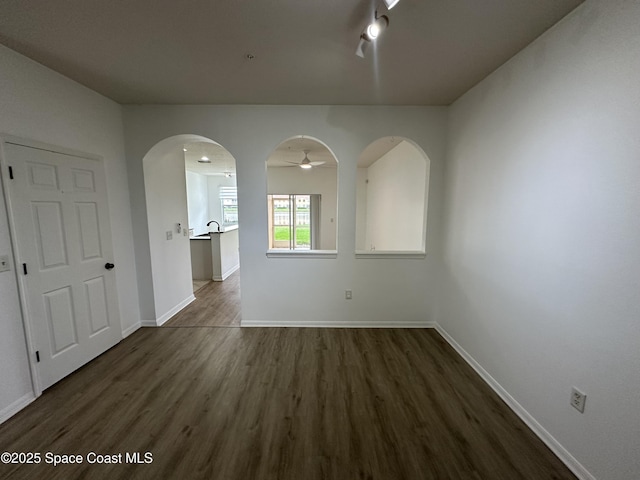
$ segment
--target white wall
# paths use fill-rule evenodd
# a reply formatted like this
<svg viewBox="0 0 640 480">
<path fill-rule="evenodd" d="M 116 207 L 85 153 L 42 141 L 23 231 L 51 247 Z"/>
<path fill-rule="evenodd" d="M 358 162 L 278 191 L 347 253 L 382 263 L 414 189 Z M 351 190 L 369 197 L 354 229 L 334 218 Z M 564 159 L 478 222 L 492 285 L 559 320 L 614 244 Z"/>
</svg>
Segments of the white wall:
<svg viewBox="0 0 640 480">
<path fill-rule="evenodd" d="M 187 170 L 186 175 L 187 203 L 188 209 L 188 224 L 189 228 L 194 230 L 194 235 L 198 235 L 209 232 L 206 225 L 209 220 L 209 192 L 207 182 L 207 176 L 193 172 Z"/>
<path fill-rule="evenodd" d="M 267 168 L 268 194 L 317 194 L 321 195 L 320 216 L 320 239 L 319 250 L 336 250 L 337 203 L 337 168 L 322 168 L 318 167 L 307 170 L 302 169 L 298 167 L 288 168 L 271 167 Z"/>
<path fill-rule="evenodd" d="M 125 127 L 135 227 L 142 229 L 146 223 L 142 159 L 153 145 L 165 138 L 186 132 L 206 137 L 224 146 L 236 158 L 240 217 L 240 242 L 243 322 L 351 324 L 423 324 L 433 319 L 437 277 L 436 259 L 439 234 L 441 182 L 445 141 L 446 108 L 437 107 L 272 106 L 125 106 Z M 431 183 L 427 243 L 434 254 L 423 260 L 389 259 L 355 259 L 355 192 L 357 159 L 366 146 L 376 139 L 391 135 L 409 137 L 423 148 L 431 160 Z M 327 144 L 339 160 L 338 200 L 338 259 L 267 258 L 266 159 L 280 142 L 297 135 L 309 135 Z M 139 268 L 140 282 L 146 289 L 151 281 L 148 271 Z M 280 300 L 283 289 L 296 301 L 284 304 Z M 137 250 L 148 249 L 140 235 L 136 232 Z M 353 301 L 344 300 L 344 289 L 353 289 Z M 149 302 L 144 298 L 143 307 Z"/>
<path fill-rule="evenodd" d="M 443 305 L 438 320 L 454 339 L 596 478 L 611 480 L 636 480 L 640 474 L 640 214 L 640 1 L 589 0 L 561 22 L 459 100 L 451 107 L 446 181 L 445 236 Z M 588 395 L 584 415 L 569 407 L 570 386 L 577 386 Z"/>
<path fill-rule="evenodd" d="M 367 212 L 367 186 L 368 168 L 362 168 L 357 168 L 356 185 L 356 250 L 362 251 L 367 250 L 366 242 Z"/>
<path fill-rule="evenodd" d="M 155 316 L 151 318 L 143 318 L 144 323 L 150 325 L 163 323 L 182 306 L 186 305 L 193 296 L 189 235 L 184 236 L 188 222 L 186 179 L 182 145 L 173 145 L 166 150 L 159 146 L 146 156 L 144 162 L 144 170 L 147 218 L 148 218 L 149 245 L 152 271 Z M 177 232 L 177 223 L 181 224 L 182 232 Z M 168 231 L 172 232 L 172 239 L 167 239 Z"/>
<path fill-rule="evenodd" d="M 122 327 L 127 333 L 139 325 L 137 286 L 136 287 L 129 197 L 124 150 L 121 107 L 109 100 L 62 76 L 0 45 L 0 103 L 2 110 L 0 117 L 0 132 L 7 134 L 102 156 L 105 162 L 114 251 L 114 259 Z M 16 408 L 32 395 L 32 391 L 14 269 L 10 272 L 0 274 L 0 356 L 0 417 Z M 12 255 L 3 195 L 0 195 L 0 254 Z"/>
<path fill-rule="evenodd" d="M 367 168 L 366 199 L 366 230 L 363 250 L 396 251 L 420 251 L 424 249 L 423 240 L 424 227 L 425 191 L 428 185 L 427 160 L 415 147 L 406 141 L 402 141 Z"/>
</svg>

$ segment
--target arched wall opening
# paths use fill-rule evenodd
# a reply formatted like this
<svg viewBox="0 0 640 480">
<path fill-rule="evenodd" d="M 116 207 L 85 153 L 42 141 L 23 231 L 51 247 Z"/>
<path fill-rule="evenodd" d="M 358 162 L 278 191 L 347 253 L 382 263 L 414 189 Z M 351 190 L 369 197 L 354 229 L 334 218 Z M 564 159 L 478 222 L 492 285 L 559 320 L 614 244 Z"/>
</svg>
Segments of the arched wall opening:
<svg viewBox="0 0 640 480">
<path fill-rule="evenodd" d="M 215 150 L 224 151 L 229 158 L 234 159 L 221 145 L 211 139 L 197 135 L 185 134 L 167 138 L 154 145 L 143 158 L 143 166 L 153 293 L 155 317 L 147 323 L 160 326 L 179 311 L 194 300 L 190 237 L 197 235 L 195 227 L 201 234 L 206 225 L 200 225 L 208 215 L 209 205 L 204 205 L 194 210 L 200 211 L 196 225 L 191 226 L 187 188 L 187 176 L 194 176 L 187 173 L 188 157 L 187 151 L 190 145 L 197 145 L 205 150 L 209 146 Z M 198 195 L 192 195 L 192 202 L 198 200 Z M 232 174 L 235 175 L 235 159 Z M 200 197 L 201 202 L 209 201 Z M 192 214 L 191 222 L 196 217 Z"/>
<path fill-rule="evenodd" d="M 390 136 L 378 139 L 367 146 L 358 159 L 357 170 L 356 235 L 356 252 L 365 254 L 388 253 L 424 253 L 426 246 L 426 230 L 429 188 L 430 160 L 422 148 L 410 139 Z"/>
<path fill-rule="evenodd" d="M 301 252 L 326 251 L 333 252 L 337 250 L 338 173 L 338 160 L 329 147 L 324 143 L 316 138 L 305 135 L 298 135 L 284 140 L 272 151 L 267 160 L 268 250 L 282 252 Z"/>
</svg>

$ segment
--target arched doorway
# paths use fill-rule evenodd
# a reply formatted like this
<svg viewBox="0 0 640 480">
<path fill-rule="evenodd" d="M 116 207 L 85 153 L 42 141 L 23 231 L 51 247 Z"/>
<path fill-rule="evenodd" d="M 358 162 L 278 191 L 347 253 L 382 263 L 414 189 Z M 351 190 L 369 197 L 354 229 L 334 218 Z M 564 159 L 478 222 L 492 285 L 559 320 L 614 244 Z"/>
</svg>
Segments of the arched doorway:
<svg viewBox="0 0 640 480">
<path fill-rule="evenodd" d="M 214 196 L 208 194 L 210 184 L 224 184 L 228 187 L 235 186 L 235 161 L 229 152 L 216 142 L 208 138 L 196 135 L 177 135 L 163 140 L 150 149 L 143 159 L 143 165 L 155 314 L 154 324 L 160 326 L 195 300 L 193 283 L 192 252 L 192 239 L 208 232 L 209 227 L 220 236 L 224 234 L 225 227 L 235 231 L 235 237 L 237 242 L 237 197 L 234 187 L 233 209 L 227 208 L 227 226 L 222 219 L 222 203 L 217 220 L 209 218 Z M 200 184 L 200 192 L 195 194 L 188 192 L 188 183 Z M 216 262 L 213 253 L 209 258 L 198 262 L 199 267 L 203 261 Z M 199 242 L 213 242 L 213 235 L 209 239 L 199 238 Z M 209 181 L 208 177 L 225 180 L 220 182 Z M 215 196 L 220 198 L 217 187 Z M 190 196 L 192 205 L 191 212 L 189 206 Z M 231 229 L 231 223 L 235 223 L 235 228 Z M 239 255 L 236 246 L 235 257 Z M 230 211 L 235 210 L 235 217 Z M 218 223 L 210 223 L 212 219 Z"/>
</svg>

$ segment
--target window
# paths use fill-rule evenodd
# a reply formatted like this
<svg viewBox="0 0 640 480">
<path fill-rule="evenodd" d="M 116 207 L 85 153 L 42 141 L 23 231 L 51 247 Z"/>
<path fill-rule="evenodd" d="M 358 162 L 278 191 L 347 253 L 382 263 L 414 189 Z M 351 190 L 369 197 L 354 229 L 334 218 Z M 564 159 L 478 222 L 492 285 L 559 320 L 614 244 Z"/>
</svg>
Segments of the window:
<svg viewBox="0 0 640 480">
<path fill-rule="evenodd" d="M 269 226 L 270 248 L 275 249 L 300 250 L 316 250 L 319 217 L 320 195 L 288 194 L 268 195 L 269 209 Z"/>
<path fill-rule="evenodd" d="M 225 186 L 220 186 L 220 197 L 222 212 L 222 216 L 223 226 L 234 225 L 238 224 L 237 187 Z"/>
</svg>

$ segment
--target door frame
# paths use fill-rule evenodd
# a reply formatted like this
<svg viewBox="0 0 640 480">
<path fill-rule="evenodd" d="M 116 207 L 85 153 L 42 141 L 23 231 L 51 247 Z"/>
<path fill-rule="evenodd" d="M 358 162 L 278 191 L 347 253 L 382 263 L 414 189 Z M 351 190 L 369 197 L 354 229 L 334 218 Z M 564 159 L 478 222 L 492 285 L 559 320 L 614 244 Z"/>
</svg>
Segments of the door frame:
<svg viewBox="0 0 640 480">
<path fill-rule="evenodd" d="M 10 194 L 9 161 L 5 152 L 5 145 L 9 144 L 42 150 L 54 153 L 100 162 L 104 169 L 104 160 L 101 156 L 16 136 L 0 133 L 0 165 L 3 189 L 14 264 L 14 274 L 18 288 L 18 293 L 30 372 L 33 391 L 36 398 L 42 395 L 42 384 L 36 358 L 36 348 L 34 336 L 34 320 L 28 316 L 27 299 L 27 294 L 23 276 L 19 274 L 17 266 L 21 263 L 21 251 L 17 236 L 16 220 L 14 213 L 14 204 Z M 122 340 L 122 331 L 120 315 L 118 311 L 117 318 L 117 327 Z M 105 198 L 108 204 L 108 187 Z M 116 297 L 116 302 L 119 308 L 119 299 Z M 107 221 L 111 224 L 110 213 Z"/>
</svg>

